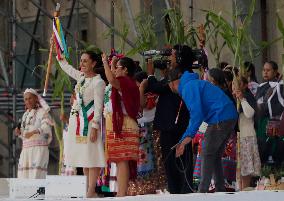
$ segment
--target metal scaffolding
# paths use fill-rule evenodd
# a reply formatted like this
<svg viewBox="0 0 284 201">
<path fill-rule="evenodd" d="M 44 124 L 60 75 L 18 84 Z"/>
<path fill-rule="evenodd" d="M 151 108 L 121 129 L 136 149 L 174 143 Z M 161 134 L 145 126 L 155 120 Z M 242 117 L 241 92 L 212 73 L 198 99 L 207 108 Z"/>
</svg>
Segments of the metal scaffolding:
<svg viewBox="0 0 284 201">
<path fill-rule="evenodd" d="M 4 83 L 0 88 L 0 120 L 8 127 L 8 145 L 1 140 L 0 141 L 1 146 L 8 150 L 8 157 L 4 158 L 9 162 L 9 168 L 8 177 L 16 177 L 16 139 L 13 133 L 13 129 L 17 124 L 17 117 L 21 115 L 24 107 L 23 98 L 21 93 L 26 79 L 27 72 L 33 73 L 33 76 L 41 82 L 42 75 L 34 70 L 30 65 L 30 60 L 33 48 L 47 48 L 47 45 L 43 44 L 36 36 L 38 29 L 39 21 L 41 17 L 47 17 L 52 20 L 53 16 L 42 6 L 42 0 L 37 1 L 31 0 L 29 1 L 37 8 L 37 12 L 34 23 L 32 32 L 23 27 L 17 20 L 16 13 L 16 0 L 6 2 L 6 10 L 9 12 L 0 12 L 0 15 L 2 15 L 9 19 L 8 36 L 8 49 L 2 48 L 0 50 L 0 63 L 1 77 Z M 16 53 L 16 45 L 17 29 L 23 31 L 26 35 L 30 37 L 30 41 L 25 60 L 24 62 Z M 73 15 L 76 0 L 73 0 L 66 26 L 63 27 L 64 31 L 75 40 L 79 43 L 81 43 L 69 30 Z M 52 99 L 52 95 L 50 92 L 45 98 L 52 108 L 60 108 L 60 99 Z M 17 70 L 16 67 L 16 62 L 22 65 L 24 69 L 22 78 L 17 80 L 16 79 Z M 66 93 L 65 98 L 66 105 L 69 103 L 70 94 Z M 6 63 L 11 65 L 6 65 L 2 56 L 8 53 L 7 61 Z M 52 151 L 50 155 L 56 155 Z M 21 84 L 17 87 L 17 83 Z"/>
<path fill-rule="evenodd" d="M 26 79 L 27 72 L 33 73 L 33 76 L 40 81 L 42 78 L 40 72 L 35 72 L 30 65 L 30 60 L 32 53 L 33 47 L 36 47 L 35 50 L 39 48 L 47 48 L 36 36 L 40 17 L 46 17 L 53 18 L 42 6 L 42 0 L 39 0 L 38 3 L 34 1 L 29 1 L 38 8 L 32 32 L 26 29 L 17 21 L 16 10 L 16 0 L 4 2 L 6 10 L 0 13 L 3 17 L 7 18 L 9 22 L 8 27 L 5 27 L 8 34 L 7 50 L 5 47 L 1 47 L 0 58 L 1 73 L 3 81 L 3 85 L 0 86 L 0 112 L 1 110 L 0 118 L 1 122 L 7 126 L 8 134 L 8 144 L 0 141 L 1 146 L 8 150 L 8 157 L 3 157 L 9 164 L 9 168 L 7 177 L 16 177 L 16 166 L 17 162 L 16 155 L 16 139 L 13 130 L 17 124 L 17 117 L 21 115 L 24 111 L 24 107 L 23 98 L 21 93 Z M 19 29 L 30 37 L 30 41 L 25 62 L 17 55 L 16 51 L 17 29 Z M 57 108 L 61 105 L 59 99 L 52 100 L 50 93 L 46 98 L 52 108 Z M 71 23 L 74 7 L 76 0 L 73 0 L 71 10 L 65 30 L 68 34 L 72 36 L 68 29 Z M 19 63 L 24 69 L 22 78 L 17 77 L 17 72 L 16 63 Z M 66 94 L 66 104 L 68 104 L 70 94 Z M 6 58 L 3 58 L 5 54 Z M 55 155 L 53 152 L 51 155 Z"/>
<path fill-rule="evenodd" d="M 34 70 L 30 65 L 30 59 L 32 55 L 32 51 L 34 47 L 39 48 L 47 48 L 47 45 L 43 44 L 36 36 L 38 29 L 39 21 L 41 17 L 47 17 L 52 20 L 53 16 L 42 6 L 42 0 L 35 1 L 33 0 L 29 0 L 37 9 L 37 13 L 35 19 L 32 32 L 23 27 L 17 20 L 16 12 L 16 4 L 17 0 L 9 1 L 5 2 L 5 12 L 1 10 L 0 15 L 6 18 L 9 22 L 7 29 L 8 35 L 8 48 L 6 49 L 2 47 L 0 49 L 0 66 L 1 78 L 3 83 L 0 87 L 0 121 L 6 125 L 8 129 L 8 144 L 4 143 L 4 141 L 0 139 L 0 146 L 1 146 L 8 151 L 8 157 L 3 158 L 9 162 L 9 171 L 7 177 L 16 177 L 16 139 L 13 133 L 13 130 L 17 124 L 17 117 L 21 115 L 24 111 L 24 106 L 22 92 L 26 78 L 27 72 L 33 73 L 33 77 L 41 81 L 42 75 Z M 19 29 L 25 33 L 30 39 L 25 61 L 22 60 L 16 53 L 16 45 L 17 29 Z M 71 23 L 76 0 L 73 0 L 66 26 L 63 27 L 64 31 L 75 40 L 79 43 L 81 43 L 69 30 Z M 52 99 L 52 95 L 50 92 L 45 98 L 52 108 L 60 108 L 60 99 Z M 16 61 L 24 68 L 23 75 L 21 79 L 16 80 L 17 69 L 16 68 Z M 65 97 L 66 105 L 69 103 L 70 94 L 66 93 Z M 54 153 L 50 153 L 55 157 L 56 157 Z M 18 87 L 16 83 L 20 83 Z M 4 55 L 7 57 L 4 60 Z"/>
<path fill-rule="evenodd" d="M 5 10 L 0 10 L 0 16 L 4 17 L 9 21 L 7 29 L 8 29 L 8 47 L 7 49 L 0 46 L 0 121 L 6 125 L 8 129 L 8 144 L 5 144 L 0 138 L 0 146 L 1 146 L 8 150 L 9 156 L 4 159 L 9 161 L 9 172 L 7 177 L 16 177 L 16 171 L 17 158 L 16 153 L 16 139 L 13 134 L 13 130 L 17 124 L 17 119 L 23 112 L 24 105 L 23 101 L 22 92 L 28 73 L 32 73 L 33 77 L 40 82 L 42 78 L 42 72 L 34 70 L 30 63 L 33 50 L 37 52 L 39 48 L 46 49 L 48 45 L 41 41 L 37 35 L 39 31 L 39 23 L 41 18 L 53 19 L 52 15 L 43 5 L 45 0 L 28 0 L 28 2 L 32 4 L 37 11 L 33 25 L 32 31 L 28 30 L 17 20 L 18 11 L 16 9 L 17 0 L 6 0 L 4 4 L 6 5 Z M 127 38 L 123 37 L 123 34 L 114 27 L 114 10 L 112 5 L 111 8 L 111 20 L 109 21 L 99 14 L 90 4 L 95 5 L 95 1 L 72 0 L 71 6 L 66 25 L 63 24 L 63 29 L 66 35 L 76 41 L 76 43 L 82 45 L 82 43 L 70 30 L 71 24 L 74 14 L 75 7 L 80 5 L 104 24 L 113 31 L 112 37 L 110 41 L 112 48 L 114 45 L 114 35 L 121 37 L 130 47 L 134 48 L 135 44 Z M 16 53 L 17 30 L 20 30 L 29 37 L 29 43 L 24 62 Z M 128 13 L 134 33 L 136 33 L 136 29 L 134 23 L 129 1 L 125 0 L 124 3 L 127 9 Z M 53 100 L 50 93 L 46 98 L 47 102 L 51 105 L 51 108 L 59 108 L 60 104 L 58 99 Z M 22 78 L 16 80 L 17 70 L 16 65 L 18 63 L 24 68 Z M 70 94 L 65 95 L 66 105 L 69 102 Z M 113 4 L 113 0 L 109 2 Z M 16 83 L 20 83 L 18 87 Z"/>
</svg>

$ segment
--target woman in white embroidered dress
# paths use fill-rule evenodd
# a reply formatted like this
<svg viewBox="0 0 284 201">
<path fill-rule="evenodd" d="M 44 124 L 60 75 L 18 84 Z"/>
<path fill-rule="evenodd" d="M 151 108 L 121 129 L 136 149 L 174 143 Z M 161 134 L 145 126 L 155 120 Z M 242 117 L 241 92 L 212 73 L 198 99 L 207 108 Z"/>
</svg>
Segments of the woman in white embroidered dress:
<svg viewBox="0 0 284 201">
<path fill-rule="evenodd" d="M 97 195 L 95 191 L 96 182 L 102 167 L 105 167 L 104 149 L 100 129 L 103 105 L 105 82 L 101 79 L 100 75 L 95 73 L 94 70 L 99 60 L 98 55 L 91 51 L 86 51 L 82 53 L 80 63 L 80 71 L 72 67 L 64 58 L 58 61 L 62 69 L 71 77 L 77 81 L 77 85 L 75 87 L 76 98 L 73 103 L 70 115 L 68 130 L 68 134 L 66 138 L 65 157 L 65 164 L 74 167 L 83 167 L 84 173 L 87 177 L 88 188 L 87 189 L 87 197 L 96 197 Z"/>
<path fill-rule="evenodd" d="M 26 111 L 22 118 L 21 127 L 15 129 L 15 135 L 21 137 L 23 141 L 22 150 L 19 161 L 18 168 L 18 178 L 40 179 L 44 179 L 46 177 L 49 158 L 49 154 L 48 145 L 50 143 L 52 135 L 51 130 L 51 121 L 50 117 L 48 113 L 49 107 L 46 103 L 38 94 L 34 89 L 26 89 L 24 93 L 24 100 Z"/>
</svg>

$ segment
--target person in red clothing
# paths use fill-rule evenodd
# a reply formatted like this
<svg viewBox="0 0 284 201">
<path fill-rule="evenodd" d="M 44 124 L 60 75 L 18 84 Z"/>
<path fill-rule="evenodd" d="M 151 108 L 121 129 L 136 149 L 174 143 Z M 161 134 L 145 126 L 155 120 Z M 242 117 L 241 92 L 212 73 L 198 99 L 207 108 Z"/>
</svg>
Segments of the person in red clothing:
<svg viewBox="0 0 284 201">
<path fill-rule="evenodd" d="M 139 130 L 137 122 L 137 118 L 140 107 L 140 95 L 139 90 L 133 77 L 135 72 L 136 67 L 134 62 L 131 58 L 125 57 L 119 59 L 114 67 L 113 71 L 111 71 L 106 54 L 102 54 L 102 59 L 104 66 L 106 76 L 108 81 L 111 86 L 111 91 L 108 96 L 109 104 L 105 104 L 106 128 L 106 148 L 109 162 L 115 162 L 117 166 L 117 177 L 118 187 L 117 196 L 126 196 L 129 179 L 134 178 L 137 174 L 137 163 L 139 151 L 138 152 L 139 144 Z"/>
</svg>

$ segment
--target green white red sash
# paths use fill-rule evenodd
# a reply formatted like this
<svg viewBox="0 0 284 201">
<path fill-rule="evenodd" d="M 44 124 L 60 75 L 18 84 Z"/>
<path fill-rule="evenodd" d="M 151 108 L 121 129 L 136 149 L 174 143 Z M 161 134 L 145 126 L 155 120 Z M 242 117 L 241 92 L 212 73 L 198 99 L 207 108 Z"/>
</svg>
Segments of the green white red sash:
<svg viewBox="0 0 284 201">
<path fill-rule="evenodd" d="M 83 102 L 81 105 L 81 110 L 80 108 L 79 113 L 76 117 L 77 122 L 76 129 L 76 137 L 87 137 L 88 133 L 88 126 L 89 122 L 93 119 L 94 115 L 94 101 L 91 101 L 90 103 L 85 106 L 84 106 Z"/>
</svg>

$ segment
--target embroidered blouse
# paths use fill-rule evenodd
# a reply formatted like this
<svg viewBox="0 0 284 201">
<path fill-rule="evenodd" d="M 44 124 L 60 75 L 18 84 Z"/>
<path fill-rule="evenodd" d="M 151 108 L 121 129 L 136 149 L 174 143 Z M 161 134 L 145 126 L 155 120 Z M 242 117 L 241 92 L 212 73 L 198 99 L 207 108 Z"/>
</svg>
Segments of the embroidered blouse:
<svg viewBox="0 0 284 201">
<path fill-rule="evenodd" d="M 111 96 L 112 86 L 109 84 L 108 84 L 105 89 L 104 102 L 104 116 L 106 116 L 108 114 L 112 114 L 113 110 L 112 109 Z M 122 101 L 121 102 L 121 103 L 123 114 L 127 115 L 127 113 L 124 105 Z M 121 96 L 121 93 L 120 94 Z"/>
<path fill-rule="evenodd" d="M 52 133 L 51 128 L 52 122 L 50 117 L 48 113 L 42 108 L 37 108 L 39 109 L 33 109 L 30 111 L 26 111 L 23 116 L 22 118 L 21 127 L 21 133 L 20 137 L 22 138 L 23 142 L 23 148 L 31 147 L 36 146 L 48 146 L 48 145 L 51 141 L 52 137 Z M 34 135 L 29 138 L 25 138 L 25 133 L 33 131 L 37 129 L 39 133 Z"/>
<path fill-rule="evenodd" d="M 105 83 L 99 74 L 97 74 L 97 75 L 91 78 L 85 78 L 85 82 L 84 82 L 83 86 L 85 85 L 86 88 L 83 92 L 82 97 L 84 105 L 88 105 L 91 101 L 94 101 L 94 116 L 92 120 L 92 127 L 95 128 L 99 129 L 100 124 L 102 115 L 104 97 L 105 85 Z M 83 73 L 78 70 L 77 70 L 70 65 L 66 62 L 59 62 L 60 65 L 63 71 L 65 71 L 67 74 L 78 82 L 79 82 L 83 75 Z M 73 106 L 77 103 L 74 101 Z"/>
</svg>

